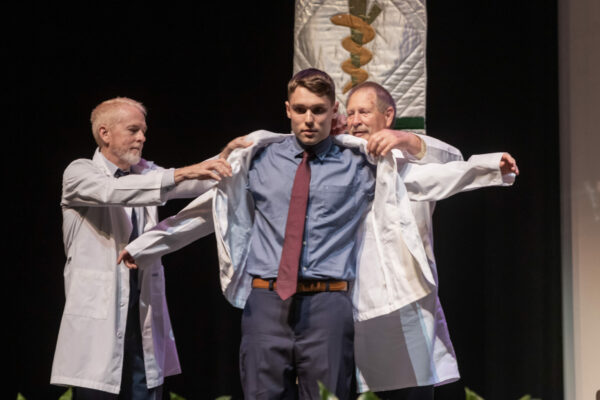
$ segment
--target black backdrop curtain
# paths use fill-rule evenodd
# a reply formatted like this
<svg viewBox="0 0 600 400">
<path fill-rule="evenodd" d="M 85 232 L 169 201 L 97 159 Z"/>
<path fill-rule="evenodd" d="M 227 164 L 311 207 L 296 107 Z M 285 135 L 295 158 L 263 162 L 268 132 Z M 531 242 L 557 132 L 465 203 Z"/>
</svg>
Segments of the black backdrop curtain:
<svg viewBox="0 0 600 400">
<path fill-rule="evenodd" d="M 183 166 L 215 155 L 228 140 L 254 130 L 290 131 L 284 111 L 285 87 L 292 71 L 294 5 L 290 0 L 275 2 L 198 2 L 193 6 L 162 3 L 158 5 L 122 4 L 97 7 L 24 4 L 4 14 L 7 72 L 5 150 L 5 231 L 9 233 L 5 271 L 10 306 L 5 328 L 11 332 L 8 346 L 12 374 L 6 390 L 13 399 L 19 391 L 29 399 L 56 399 L 65 390 L 47 384 L 64 300 L 62 273 L 64 261 L 59 201 L 62 171 L 74 158 L 91 157 L 95 146 L 89 127 L 89 112 L 99 101 L 119 95 L 140 99 L 148 108 L 148 138 L 143 156 L 165 166 Z M 546 399 L 562 399 L 558 128 L 557 105 L 557 19 L 555 2 L 536 0 L 519 3 L 470 1 L 462 2 L 429 2 L 427 132 L 460 148 L 465 156 L 492 151 L 509 151 L 517 158 L 522 174 L 513 188 L 493 188 L 462 194 L 438 203 L 434 220 L 441 295 L 463 380 L 437 389 L 436 399 L 461 399 L 466 385 L 488 399 L 515 399 L 526 393 Z M 228 305 L 220 291 L 213 235 L 164 258 L 169 306 L 184 374 L 166 379 L 165 389 L 190 399 L 211 398 L 226 394 L 242 396 L 237 369 L 240 311 Z M 175 213 L 188 202 L 174 200 L 160 210 L 161 218 Z"/>
</svg>

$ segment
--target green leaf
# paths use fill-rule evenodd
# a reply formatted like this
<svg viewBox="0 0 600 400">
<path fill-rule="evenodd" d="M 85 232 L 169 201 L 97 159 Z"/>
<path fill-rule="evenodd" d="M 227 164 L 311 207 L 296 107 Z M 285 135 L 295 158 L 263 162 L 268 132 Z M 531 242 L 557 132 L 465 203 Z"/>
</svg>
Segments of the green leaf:
<svg viewBox="0 0 600 400">
<path fill-rule="evenodd" d="M 21 393 L 17 393 L 17 400 L 26 400 L 26 399 Z"/>
<path fill-rule="evenodd" d="M 320 399 L 323 400 L 338 400 L 338 398 L 328 390 L 325 386 L 321 381 L 317 381 L 319 387 Z"/>
<path fill-rule="evenodd" d="M 531 395 L 527 394 L 528 395 L 525 395 L 518 400 L 532 400 Z"/>
<path fill-rule="evenodd" d="M 465 388 L 466 400 L 485 400 L 473 391 L 466 387 Z"/>
<path fill-rule="evenodd" d="M 232 396 L 219 396 L 219 397 L 214 400 L 231 400 L 232 398 Z"/>
<path fill-rule="evenodd" d="M 73 396 L 72 388 L 69 388 L 66 392 L 61 395 L 58 400 L 71 400 Z"/>
<path fill-rule="evenodd" d="M 370 391 L 369 391 L 361 394 L 357 399 L 358 400 L 380 400 L 380 399 L 377 395 Z"/>
<path fill-rule="evenodd" d="M 170 400 L 186 400 L 185 398 L 175 393 L 171 392 L 169 392 Z"/>
</svg>

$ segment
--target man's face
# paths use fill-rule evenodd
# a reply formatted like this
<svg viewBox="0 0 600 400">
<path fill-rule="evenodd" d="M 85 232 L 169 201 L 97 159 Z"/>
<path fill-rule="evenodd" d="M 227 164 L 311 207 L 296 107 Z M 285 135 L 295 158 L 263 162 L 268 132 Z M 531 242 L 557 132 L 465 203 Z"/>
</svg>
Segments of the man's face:
<svg viewBox="0 0 600 400">
<path fill-rule="evenodd" d="M 146 140 L 145 135 L 147 128 L 144 115 L 136 107 L 125 105 L 118 111 L 119 115 L 118 122 L 109 127 L 106 127 L 103 132 L 101 128 L 101 135 L 106 144 L 103 148 L 103 154 L 112 162 L 119 167 L 128 169 L 130 166 L 139 163 L 142 153 L 143 145 Z"/>
<path fill-rule="evenodd" d="M 300 85 L 290 96 L 288 101 L 285 102 L 286 106 L 286 112 L 291 121 L 292 130 L 300 142 L 307 146 L 312 146 L 322 141 L 330 134 L 332 119 L 337 110 L 337 102 L 334 106 L 326 96 L 321 97 L 315 94 Z"/>
<path fill-rule="evenodd" d="M 390 126 L 393 118 L 393 108 L 389 107 L 384 114 L 377 109 L 377 99 L 376 92 L 369 88 L 367 88 L 354 92 L 348 101 L 347 106 L 347 128 L 349 133 L 355 136 L 368 140 L 371 134 L 375 133 Z"/>
</svg>

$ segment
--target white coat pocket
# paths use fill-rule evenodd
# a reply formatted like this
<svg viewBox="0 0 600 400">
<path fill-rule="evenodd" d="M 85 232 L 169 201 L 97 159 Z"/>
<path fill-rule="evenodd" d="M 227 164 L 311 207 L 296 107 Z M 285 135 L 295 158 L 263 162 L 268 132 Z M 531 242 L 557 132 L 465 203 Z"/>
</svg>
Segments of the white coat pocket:
<svg viewBox="0 0 600 400">
<path fill-rule="evenodd" d="M 108 305 L 111 282 L 111 273 L 107 271 L 103 271 L 80 269 L 73 269 L 65 306 L 64 314 L 68 314 L 97 319 L 107 319 L 109 304 Z"/>
</svg>

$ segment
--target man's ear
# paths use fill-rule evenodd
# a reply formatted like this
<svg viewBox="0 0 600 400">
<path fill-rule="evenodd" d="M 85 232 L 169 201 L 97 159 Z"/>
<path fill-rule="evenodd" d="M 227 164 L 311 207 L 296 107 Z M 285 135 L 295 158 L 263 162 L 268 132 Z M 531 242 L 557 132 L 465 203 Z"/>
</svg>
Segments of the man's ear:
<svg viewBox="0 0 600 400">
<path fill-rule="evenodd" d="M 289 102 L 290 101 L 285 101 L 286 113 L 288 118 L 291 119 L 291 108 Z"/>
<path fill-rule="evenodd" d="M 333 113 L 336 114 L 337 114 L 339 106 L 339 102 L 337 101 L 336 101 L 333 107 Z"/>
<path fill-rule="evenodd" d="M 110 141 L 110 133 L 106 127 L 104 126 L 100 126 L 99 129 L 99 138 L 103 143 L 105 147 Z"/>
<path fill-rule="evenodd" d="M 386 123 L 386 128 L 390 129 L 393 127 L 394 121 L 394 110 L 392 106 L 390 106 L 386 109 L 385 113 Z"/>
</svg>

